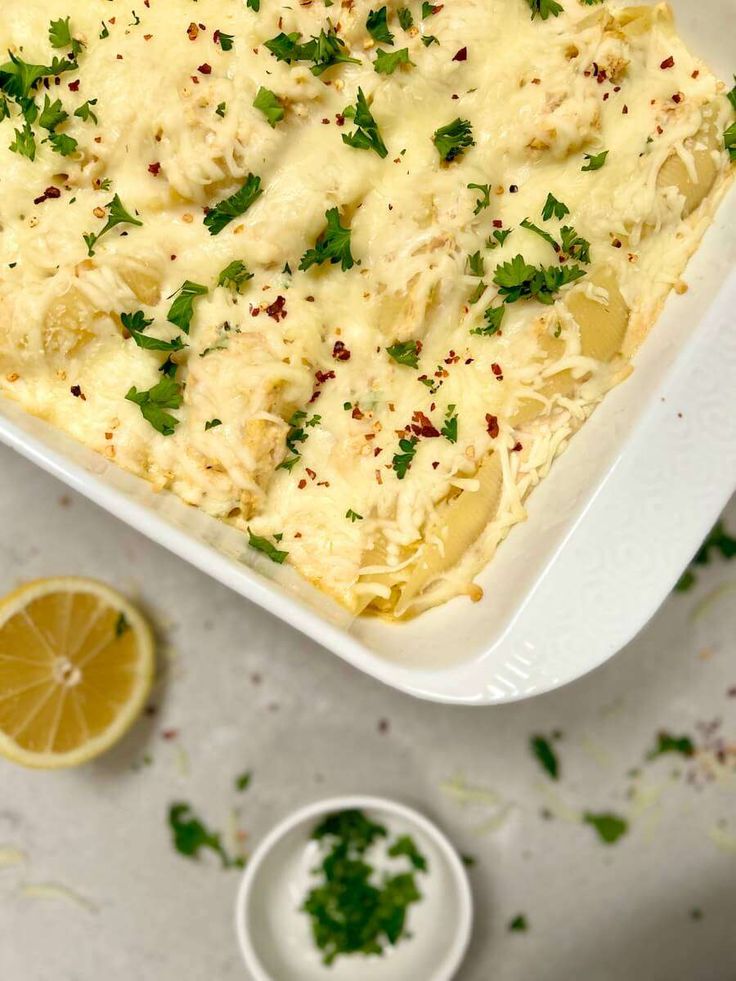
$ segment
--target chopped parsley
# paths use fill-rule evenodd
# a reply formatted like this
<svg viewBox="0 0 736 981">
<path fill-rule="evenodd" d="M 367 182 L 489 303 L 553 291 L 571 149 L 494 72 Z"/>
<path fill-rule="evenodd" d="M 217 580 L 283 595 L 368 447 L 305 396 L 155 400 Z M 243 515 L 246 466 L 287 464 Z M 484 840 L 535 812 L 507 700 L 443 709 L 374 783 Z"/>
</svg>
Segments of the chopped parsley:
<svg viewBox="0 0 736 981">
<path fill-rule="evenodd" d="M 456 405 L 451 403 L 447 408 L 445 421 L 440 431 L 441 435 L 445 437 L 451 444 L 456 444 L 458 436 L 458 418 L 455 413 Z"/>
<path fill-rule="evenodd" d="M 260 0 L 246 0 L 246 6 L 251 9 L 255 12 L 260 12 Z"/>
<path fill-rule="evenodd" d="M 350 523 L 354 523 L 359 520 L 363 520 L 363 516 L 358 513 L 352 509 L 348 509 L 344 517 L 352 522 Z"/>
<path fill-rule="evenodd" d="M 554 0 L 526 0 L 532 12 L 532 20 L 538 15 L 542 20 L 546 20 L 550 15 L 557 17 L 563 11 L 563 7 Z"/>
<path fill-rule="evenodd" d="M 527 919 L 524 914 L 518 914 L 509 922 L 508 927 L 509 932 L 527 932 L 529 928 Z"/>
<path fill-rule="evenodd" d="M 390 75 L 394 73 L 399 66 L 404 65 L 411 65 L 408 48 L 404 48 L 391 52 L 387 52 L 380 49 L 376 49 L 376 58 L 374 64 L 374 69 L 376 73 Z"/>
<path fill-rule="evenodd" d="M 124 613 L 122 611 L 118 616 L 116 620 L 114 633 L 116 638 L 119 638 L 125 634 L 130 629 L 130 625 Z"/>
<path fill-rule="evenodd" d="M 491 185 L 484 184 L 471 183 L 467 185 L 468 189 L 472 189 L 480 191 L 482 196 L 477 200 L 474 210 L 474 214 L 477 215 L 483 210 L 490 206 L 490 201 Z"/>
<path fill-rule="evenodd" d="M 65 134 L 51 133 L 45 142 L 49 143 L 54 151 L 65 157 L 71 156 L 78 149 L 78 142 L 73 138 Z"/>
<path fill-rule="evenodd" d="M 205 295 L 209 292 L 207 287 L 187 280 L 172 296 L 174 300 L 167 314 L 167 320 L 181 329 L 184 333 L 189 334 L 192 319 L 194 311 L 194 301 L 196 297 Z"/>
<path fill-rule="evenodd" d="M 283 105 L 277 95 L 265 87 L 261 86 L 258 91 L 254 100 L 253 106 L 261 111 L 272 128 L 275 128 L 276 124 L 284 118 L 285 112 Z"/>
<path fill-rule="evenodd" d="M 98 124 L 98 119 L 92 107 L 97 105 L 98 99 L 91 99 L 79 106 L 74 112 L 74 116 L 81 119 L 86 122 L 91 121 L 96 125 Z"/>
<path fill-rule="evenodd" d="M 425 35 L 420 38 L 425 47 L 429 47 L 433 44 L 439 45 L 439 41 L 437 37 L 433 35 Z"/>
<path fill-rule="evenodd" d="M 216 428 L 222 425 L 222 421 L 218 418 L 214 418 L 205 422 L 205 431 L 208 431 L 214 428 Z"/>
<path fill-rule="evenodd" d="M 83 235 L 84 240 L 88 248 L 88 255 L 91 257 L 95 255 L 95 247 L 97 243 L 103 236 L 114 228 L 121 224 L 128 224 L 134 226 L 142 226 L 143 222 L 128 213 L 121 201 L 120 197 L 116 194 L 111 202 L 108 203 L 105 207 L 108 213 L 108 221 L 98 234 L 88 233 Z"/>
<path fill-rule="evenodd" d="M 472 126 L 470 122 L 459 117 L 450 123 L 437 129 L 433 136 L 433 140 L 442 161 L 449 163 L 465 152 L 465 150 L 475 145 L 472 133 Z"/>
<path fill-rule="evenodd" d="M 420 351 L 420 347 L 417 341 L 410 340 L 403 342 L 397 342 L 386 348 L 387 353 L 398 364 L 414 368 L 418 368 L 418 359 Z"/>
<path fill-rule="evenodd" d="M 404 479 L 412 464 L 416 451 L 417 437 L 401 438 L 399 441 L 399 451 L 393 456 L 392 463 L 392 467 L 396 474 L 399 480 Z"/>
<path fill-rule="evenodd" d="M 736 539 L 727 532 L 722 521 L 718 521 L 710 532 L 694 557 L 688 569 L 683 574 L 674 588 L 678 591 L 683 592 L 689 590 L 696 582 L 695 567 L 709 564 L 713 552 L 719 553 L 726 560 L 736 557 Z"/>
<path fill-rule="evenodd" d="M 265 42 L 265 46 L 277 60 L 285 62 L 289 64 L 296 61 L 312 61 L 313 65 L 310 70 L 315 76 L 319 76 L 328 69 L 339 63 L 350 63 L 359 64 L 360 60 L 349 56 L 345 43 L 337 34 L 334 28 L 330 23 L 327 33 L 322 29 L 318 37 L 313 36 L 304 44 L 300 43 L 301 35 L 297 32 L 288 34 L 282 33 Z"/>
<path fill-rule="evenodd" d="M 490 306 L 484 312 L 485 325 L 479 327 L 473 328 L 470 333 L 485 336 L 491 336 L 495 334 L 499 331 L 505 312 L 505 306 L 496 307 Z"/>
<path fill-rule="evenodd" d="M 570 213 L 569 208 L 563 203 L 558 200 L 549 192 L 542 210 L 542 217 L 545 221 L 550 220 L 553 216 L 560 220 Z"/>
<path fill-rule="evenodd" d="M 342 112 L 345 117 L 353 120 L 357 128 L 353 134 L 342 134 L 342 140 L 345 144 L 358 149 L 373 150 L 383 159 L 388 155 L 388 151 L 380 135 L 376 121 L 371 113 L 363 90 L 359 88 L 355 107 L 348 107 Z"/>
<path fill-rule="evenodd" d="M 255 550 L 261 552 L 274 562 L 278 564 L 283 564 L 288 555 L 287 551 L 280 550 L 270 541 L 267 538 L 254 535 L 248 527 L 249 542 L 249 546 Z"/>
<path fill-rule="evenodd" d="M 327 226 L 316 241 L 314 248 L 306 250 L 300 262 L 299 269 L 304 272 L 314 265 L 320 265 L 328 261 L 332 264 L 340 263 L 342 271 L 346 271 L 354 267 L 355 261 L 351 252 L 351 228 L 341 226 L 339 210 L 335 207 L 328 210 L 325 214 Z"/>
<path fill-rule="evenodd" d="M 233 260 L 220 272 L 216 285 L 228 288 L 237 293 L 241 293 L 245 287 L 246 283 L 253 278 L 254 274 L 249 272 L 245 264 L 242 260 Z"/>
<path fill-rule="evenodd" d="M 504 244 L 506 240 L 512 232 L 512 229 L 495 229 L 487 241 L 486 244 L 488 248 L 493 249 Z"/>
<path fill-rule="evenodd" d="M 248 770 L 239 775 L 234 782 L 235 789 L 240 792 L 245 791 L 250 785 L 252 778 L 252 771 Z"/>
<path fill-rule="evenodd" d="M 52 47 L 56 49 L 65 48 L 71 48 L 72 55 L 75 57 L 82 51 L 83 44 L 72 36 L 70 25 L 70 17 L 51 22 L 49 28 L 49 41 Z"/>
<path fill-rule="evenodd" d="M 595 155 L 587 154 L 583 154 L 587 162 L 581 169 L 583 172 L 594 171 L 603 167 L 609 152 L 608 150 L 605 150 L 600 153 Z"/>
<path fill-rule="evenodd" d="M 220 202 L 205 216 L 204 223 L 212 236 L 219 234 L 228 224 L 245 213 L 262 193 L 261 178 L 249 173 L 242 187 L 232 195 Z"/>
<path fill-rule="evenodd" d="M 52 132 L 69 118 L 68 113 L 63 109 L 61 101 L 57 98 L 52 104 L 48 95 L 44 95 L 44 104 L 39 114 L 38 121 L 39 126 Z"/>
<path fill-rule="evenodd" d="M 327 816 L 314 830 L 312 838 L 322 843 L 324 856 L 315 872 L 320 878 L 306 897 L 301 909 L 311 918 L 312 936 L 325 964 L 330 965 L 341 955 L 382 955 L 387 947 L 396 945 L 405 935 L 407 909 L 422 898 L 416 883 L 416 874 L 427 870 L 427 861 L 410 836 L 404 834 L 389 844 L 387 829 L 368 818 L 359 810 L 346 810 Z M 378 870 L 369 863 L 367 851 L 378 846 L 379 842 L 385 842 L 387 856 L 407 861 L 408 869 L 395 872 L 393 868 Z"/>
<path fill-rule="evenodd" d="M 29 124 L 25 123 L 22 128 L 14 131 L 15 138 L 8 148 L 12 151 L 28 158 L 29 160 L 34 161 L 36 153 L 36 144 L 33 130 Z"/>
<path fill-rule="evenodd" d="M 387 7 L 385 5 L 377 10 L 371 10 L 368 15 L 366 22 L 366 28 L 375 41 L 380 43 L 393 44 L 394 40 L 394 35 L 389 31 L 387 20 Z"/>
<path fill-rule="evenodd" d="M 165 374 L 158 383 L 149 390 L 140 392 L 132 386 L 124 398 L 138 405 L 144 418 L 160 433 L 165 436 L 169 436 L 173 434 L 180 421 L 166 409 L 178 409 L 182 403 L 181 386 L 171 377 Z"/>
<path fill-rule="evenodd" d="M 221 835 L 208 829 L 196 815 L 189 804 L 179 802 L 171 805 L 168 814 L 168 822 L 171 830 L 173 845 L 178 852 L 188 858 L 197 859 L 203 850 L 209 850 L 215 853 L 220 859 L 223 868 L 242 867 L 245 861 L 239 857 L 231 857 L 222 844 Z"/>
<path fill-rule="evenodd" d="M 485 266 L 484 259 L 480 251 L 476 251 L 476 252 L 467 256 L 467 266 L 468 274 L 479 278 L 483 276 L 485 272 Z"/>
<path fill-rule="evenodd" d="M 321 423 L 321 415 L 315 415 L 308 419 L 305 410 L 297 410 L 292 415 L 289 421 L 289 428 L 285 440 L 287 449 L 291 452 L 292 456 L 283 460 L 277 468 L 291 471 L 296 463 L 301 459 L 301 454 L 297 444 L 303 443 L 309 436 L 305 428 L 313 428 Z"/>
<path fill-rule="evenodd" d="M 530 266 L 519 253 L 511 260 L 496 267 L 493 280 L 499 287 L 499 294 L 504 297 L 504 303 L 511 303 L 523 298 L 533 298 L 547 305 L 551 304 L 562 287 L 577 280 L 585 275 L 585 271 L 576 265 L 540 267 Z"/>
<path fill-rule="evenodd" d="M 695 747 L 693 741 L 689 736 L 685 735 L 677 737 L 665 731 L 660 731 L 657 735 L 657 743 L 655 747 L 646 754 L 646 759 L 651 760 L 665 754 L 672 753 L 679 754 L 685 757 L 692 757 L 695 752 Z"/>
<path fill-rule="evenodd" d="M 146 319 L 144 313 L 140 310 L 131 314 L 125 313 L 120 314 L 121 323 L 139 347 L 150 350 L 174 352 L 182 349 L 184 345 L 178 336 L 170 341 L 162 340 L 145 334 L 146 329 L 153 323 L 153 319 Z"/>
<path fill-rule="evenodd" d="M 554 247 L 556 252 L 560 250 L 558 244 L 552 235 L 532 222 L 527 217 L 520 222 L 520 226 L 532 231 Z"/>
<path fill-rule="evenodd" d="M 413 16 L 411 12 L 407 7 L 397 9 L 397 15 L 400 25 L 404 31 L 408 31 L 414 24 Z"/>
<path fill-rule="evenodd" d="M 233 46 L 234 37 L 219 30 L 216 32 L 217 40 L 223 52 L 228 52 L 232 50 Z"/>
<path fill-rule="evenodd" d="M 561 261 L 572 258 L 587 264 L 590 260 L 590 243 L 578 235 L 574 228 L 570 226 L 563 226 L 560 230 L 561 241 L 559 242 L 549 233 L 526 218 L 519 224 L 525 228 L 535 233 L 549 243 L 560 256 Z"/>
<path fill-rule="evenodd" d="M 530 738 L 530 747 L 533 754 L 543 768 L 553 780 L 559 780 L 559 761 L 556 753 L 549 740 L 545 737 L 541 735 L 535 735 Z"/>
<path fill-rule="evenodd" d="M 601 841 L 607 844 L 613 844 L 628 831 L 628 821 L 612 812 L 594 813 L 586 811 L 583 816 L 583 823 L 591 825 L 595 829 Z"/>
</svg>

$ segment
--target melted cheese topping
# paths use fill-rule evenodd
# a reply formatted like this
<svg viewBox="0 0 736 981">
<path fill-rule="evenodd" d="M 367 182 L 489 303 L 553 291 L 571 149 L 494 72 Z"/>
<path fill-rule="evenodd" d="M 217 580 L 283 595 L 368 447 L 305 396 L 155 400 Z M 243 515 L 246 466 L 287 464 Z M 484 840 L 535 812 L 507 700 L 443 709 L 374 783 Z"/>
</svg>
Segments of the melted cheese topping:
<svg viewBox="0 0 736 981">
<path fill-rule="evenodd" d="M 0 131 L 0 391 L 129 470 L 274 544 L 307 577 L 356 612 L 365 608 L 404 617 L 464 591 L 512 525 L 524 518 L 524 499 L 608 389 L 628 374 L 630 361 L 706 227 L 730 169 L 721 134 L 732 118 L 724 86 L 679 40 L 666 5 L 620 10 L 566 0 L 559 16 L 532 19 L 526 0 L 453 0 L 422 18 L 419 3 L 411 4 L 414 26 L 403 30 L 394 1 L 386 6 L 393 43 L 375 41 L 366 27 L 370 2 L 264 4 L 255 12 L 241 0 L 152 0 L 134 13 L 121 0 L 5 0 L 0 47 L 34 65 L 67 55 L 47 42 L 49 20 L 70 17 L 71 36 L 81 41 L 77 69 L 41 81 L 30 93 L 39 107 L 58 98 L 70 118 L 54 128 L 77 142 L 67 156 L 28 109 L 36 159 L 17 150 L 23 107 L 11 98 Z M 166 354 L 137 346 L 120 318 L 141 311 L 152 323 L 146 334 L 187 344 L 173 359 L 183 401 L 166 436 L 125 395 L 157 385 Z M 483 335 L 485 309 L 502 305 L 495 269 L 520 254 L 531 265 L 582 270 L 585 276 L 546 297 L 506 303 L 500 331 Z M 316 75 L 310 61 L 278 61 L 264 43 L 282 32 L 316 37 L 332 23 L 355 63 L 340 63 Z M 333 207 L 350 233 L 353 268 L 327 263 L 300 270 L 300 259 L 320 238 Z M 215 236 L 204 225 L 205 212 L 240 189 L 250 174 L 261 177 L 262 195 Z M 357 129 L 344 112 L 361 89 L 389 154 L 348 145 L 341 138 Z M 457 118 L 471 123 L 473 143 L 449 163 L 442 161 L 432 136 Z M 188 279 L 208 289 L 194 300 L 189 336 L 167 320 L 173 295 Z M 589 244 L 589 262 L 569 257 L 520 222 L 527 218 L 559 242 L 566 224 Z M 141 224 L 120 224 L 88 250 L 82 235 L 101 232 L 114 194 Z M 236 259 L 254 275 L 239 291 L 217 285 L 219 274 Z M 253 102 L 261 86 L 276 94 L 284 113 L 273 126 Z M 409 61 L 388 74 L 375 72 L 377 54 L 406 48 Z M 395 361 L 386 350 L 399 342 L 415 350 L 418 366 Z M 562 219 L 541 216 L 549 192 L 570 211 Z M 92 118 L 72 114 L 92 99 Z M 599 170 L 587 161 L 607 150 Z"/>
</svg>

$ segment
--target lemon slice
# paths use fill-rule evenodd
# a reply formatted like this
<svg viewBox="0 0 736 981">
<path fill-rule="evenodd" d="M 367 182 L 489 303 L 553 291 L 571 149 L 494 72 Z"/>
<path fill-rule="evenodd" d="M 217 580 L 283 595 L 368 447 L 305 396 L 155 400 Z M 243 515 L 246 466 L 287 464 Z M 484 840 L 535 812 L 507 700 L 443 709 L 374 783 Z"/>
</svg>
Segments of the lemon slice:
<svg viewBox="0 0 736 981">
<path fill-rule="evenodd" d="M 137 717 L 142 708 L 151 685 L 154 663 L 154 646 L 151 631 L 143 617 L 123 596 L 100 582 L 71 576 L 33 581 L 0 600 L 0 754 L 22 765 L 40 768 L 72 767 L 92 759 L 115 743 Z"/>
</svg>

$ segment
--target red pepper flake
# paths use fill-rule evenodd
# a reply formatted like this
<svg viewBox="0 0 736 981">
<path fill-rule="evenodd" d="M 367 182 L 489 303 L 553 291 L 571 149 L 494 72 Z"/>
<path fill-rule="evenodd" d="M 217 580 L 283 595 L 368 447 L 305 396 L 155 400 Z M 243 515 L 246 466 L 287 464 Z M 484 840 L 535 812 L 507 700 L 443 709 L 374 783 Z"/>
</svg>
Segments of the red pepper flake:
<svg viewBox="0 0 736 981">
<path fill-rule="evenodd" d="M 210 65 L 206 63 L 201 64 L 203 65 L 198 66 L 198 70 L 200 74 L 207 75 L 211 75 L 212 69 Z"/>
<path fill-rule="evenodd" d="M 86 396 L 82 392 L 80 385 L 73 385 L 70 389 L 71 394 L 76 398 L 80 398 L 84 401 L 86 401 Z"/>
<path fill-rule="evenodd" d="M 149 173 L 156 177 L 159 176 L 161 169 L 161 165 L 158 161 L 149 165 L 148 168 Z"/>
<path fill-rule="evenodd" d="M 608 101 L 610 93 L 606 92 L 603 95 L 603 101 Z"/>
<path fill-rule="evenodd" d="M 436 470 L 437 469 L 439 465 L 439 461 L 433 461 L 431 464 L 432 468 Z"/>
<path fill-rule="evenodd" d="M 463 47 L 458 50 L 454 56 L 453 55 L 452 61 L 459 62 L 463 62 L 467 60 L 467 47 Z"/>
<path fill-rule="evenodd" d="M 299 480 L 298 485 L 298 489 L 304 489 L 307 485 L 307 480 L 303 478 Z"/>
<path fill-rule="evenodd" d="M 266 314 L 277 322 L 278 322 L 286 318 L 288 314 L 285 307 L 286 301 L 284 296 L 279 295 L 273 303 L 266 307 Z"/>
<path fill-rule="evenodd" d="M 700 72 L 696 68 L 691 74 L 691 78 L 696 79 L 699 77 Z"/>
<path fill-rule="evenodd" d="M 353 419 L 360 420 L 364 418 L 364 414 L 357 405 L 352 409 L 351 416 Z"/>
<path fill-rule="evenodd" d="M 339 361 L 348 361 L 351 357 L 351 353 L 350 351 L 341 340 L 337 340 L 333 346 L 332 357 Z"/>
<path fill-rule="evenodd" d="M 255 318 L 259 316 L 261 311 L 260 307 L 255 307 L 251 306 L 250 309 L 251 316 Z"/>
<path fill-rule="evenodd" d="M 672 95 L 672 101 L 678 104 L 683 101 L 684 97 L 683 93 L 679 92 L 676 93 Z"/>
<path fill-rule="evenodd" d="M 499 229 L 503 227 L 503 221 L 499 219 L 494 219 L 492 223 L 494 228 L 499 228 Z"/>
<path fill-rule="evenodd" d="M 318 385 L 322 385 L 327 381 L 336 377 L 334 370 L 330 370 L 326 372 L 319 370 L 315 373 L 315 377 Z"/>
<path fill-rule="evenodd" d="M 309 400 L 309 404 L 313 403 L 320 397 L 321 393 L 320 389 L 315 389 L 312 394 L 312 395 Z"/>
<path fill-rule="evenodd" d="M 374 451 L 374 457 L 376 457 L 383 451 L 383 447 L 375 447 L 373 453 Z"/>
<path fill-rule="evenodd" d="M 68 85 L 69 90 L 73 92 L 77 92 L 80 87 L 80 80 L 78 79 Z"/>
<path fill-rule="evenodd" d="M 503 379 L 503 372 L 501 366 L 497 363 L 492 363 L 491 368 L 494 375 L 499 381 Z"/>
<path fill-rule="evenodd" d="M 487 431 L 491 438 L 497 438 L 499 434 L 499 429 L 497 417 L 489 413 L 486 413 L 485 418 Z"/>
<path fill-rule="evenodd" d="M 187 30 L 187 35 L 191 41 L 195 41 L 199 34 L 199 28 L 196 23 L 192 22 L 189 26 Z"/>
<path fill-rule="evenodd" d="M 307 467 L 306 466 L 305 470 L 310 479 L 314 481 L 316 477 L 316 472 L 311 469 Z"/>
<path fill-rule="evenodd" d="M 511 451 L 512 452 L 519 452 L 523 449 L 523 445 L 519 442 L 517 441 Z"/>
<path fill-rule="evenodd" d="M 627 105 L 624 105 L 622 109 L 622 114 L 628 114 L 629 110 Z"/>
<path fill-rule="evenodd" d="M 663 61 L 662 61 L 660 65 L 660 69 L 669 69 L 674 67 L 675 63 L 673 56 L 670 56 Z"/>
<path fill-rule="evenodd" d="M 345 122 L 345 117 L 341 112 L 335 115 L 336 125 L 340 127 L 344 126 Z"/>
<path fill-rule="evenodd" d="M 618 248 L 619 250 L 622 246 L 621 240 L 616 238 L 611 243 L 614 248 Z"/>
<path fill-rule="evenodd" d="M 42 195 L 34 199 L 34 204 L 38 205 L 49 199 L 57 199 L 61 197 L 61 192 L 59 188 L 51 186 L 46 189 Z"/>
<path fill-rule="evenodd" d="M 411 431 L 417 436 L 428 438 L 435 438 L 440 436 L 439 431 L 434 426 L 429 418 L 422 411 L 417 411 L 413 413 L 412 420 Z"/>
</svg>

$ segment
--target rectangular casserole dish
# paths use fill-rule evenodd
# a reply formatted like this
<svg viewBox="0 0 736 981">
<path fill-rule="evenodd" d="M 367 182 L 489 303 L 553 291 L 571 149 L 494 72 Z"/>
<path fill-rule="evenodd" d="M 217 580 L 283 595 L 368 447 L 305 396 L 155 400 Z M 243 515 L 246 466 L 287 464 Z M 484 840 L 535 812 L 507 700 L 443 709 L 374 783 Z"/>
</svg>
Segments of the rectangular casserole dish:
<svg viewBox="0 0 736 981">
<path fill-rule="evenodd" d="M 243 535 L 132 476 L 6 401 L 0 402 L 0 439 L 126 522 L 385 683 L 421 697 L 474 705 L 528 697 L 570 681 L 603 662 L 634 635 L 658 607 L 736 486 L 736 334 L 732 321 L 736 300 L 736 204 L 731 191 L 684 275 L 690 288 L 684 296 L 671 295 L 660 318 L 636 359 L 634 376 L 609 394 L 529 500 L 527 523 L 515 528 L 478 580 L 485 597 L 476 605 L 461 597 L 408 623 L 388 624 L 376 619 L 354 620 L 287 568 L 278 567 L 247 549 Z M 681 36 L 724 78 L 729 77 L 730 36 L 727 27 L 736 14 L 735 0 L 707 0 L 696 6 L 677 0 L 673 4 Z"/>
</svg>

